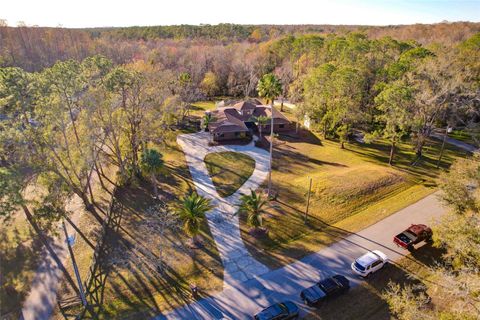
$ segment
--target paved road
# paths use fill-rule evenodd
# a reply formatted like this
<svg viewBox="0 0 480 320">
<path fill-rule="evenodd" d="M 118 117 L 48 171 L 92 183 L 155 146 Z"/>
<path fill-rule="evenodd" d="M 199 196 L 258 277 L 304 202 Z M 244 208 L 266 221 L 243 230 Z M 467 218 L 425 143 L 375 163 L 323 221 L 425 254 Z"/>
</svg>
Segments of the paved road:
<svg viewBox="0 0 480 320">
<path fill-rule="evenodd" d="M 447 136 L 446 141 L 447 143 L 455 146 L 462 149 L 467 151 L 472 152 L 478 151 L 478 149 L 477 147 L 455 139 L 448 137 Z M 444 139 L 444 134 L 435 132 L 434 132 L 430 135 L 433 137 L 437 139 L 442 140 Z"/>
<path fill-rule="evenodd" d="M 166 315 L 154 318 L 157 319 L 247 319 L 252 315 L 274 302 L 290 299 L 299 303 L 305 311 L 306 307 L 302 305 L 299 299 L 299 294 L 302 289 L 314 284 L 319 278 L 337 273 L 346 275 L 354 285 L 364 281 L 353 275 L 349 268 L 352 260 L 368 250 L 378 249 L 387 254 L 393 262 L 409 253 L 397 248 L 392 241 L 392 236 L 400 232 L 411 223 L 425 223 L 429 224 L 440 217 L 445 211 L 437 198 L 437 194 L 433 194 L 369 227 L 311 255 L 290 265 L 268 272 L 253 279 L 226 290 L 216 295 L 175 310 Z"/>
<path fill-rule="evenodd" d="M 208 146 L 209 133 L 201 132 L 200 133 L 179 135 L 176 142 L 182 147 L 196 189 L 199 194 L 211 199 L 214 209 L 206 215 L 209 226 L 221 257 L 224 269 L 224 288 L 228 289 L 269 271 L 267 267 L 253 258 L 245 247 L 240 235 L 239 224 L 239 218 L 235 214 L 238 209 L 240 194 L 250 193 L 250 189 L 256 190 L 267 177 L 268 169 L 269 153 L 262 149 L 254 147 L 253 142 L 247 145 Z M 220 197 L 210 177 L 204 161 L 205 156 L 209 153 L 226 151 L 239 152 L 252 157 L 255 161 L 255 168 L 250 178 L 233 194 L 226 198 Z"/>
</svg>

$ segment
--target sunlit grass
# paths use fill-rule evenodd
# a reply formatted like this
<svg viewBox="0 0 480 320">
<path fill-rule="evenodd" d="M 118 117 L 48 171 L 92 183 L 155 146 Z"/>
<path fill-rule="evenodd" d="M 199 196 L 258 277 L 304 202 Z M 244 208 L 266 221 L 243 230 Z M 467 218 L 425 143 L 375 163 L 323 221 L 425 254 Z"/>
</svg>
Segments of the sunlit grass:
<svg viewBox="0 0 480 320">
<path fill-rule="evenodd" d="M 218 153 L 213 153 L 207 154 L 204 160 L 210 175 L 218 193 L 222 197 L 230 196 L 244 184 L 252 174 L 255 168 L 255 160 L 249 156 L 241 153 L 231 152 L 220 152 Z"/>
<path fill-rule="evenodd" d="M 448 167 L 455 158 L 466 156 L 465 152 L 447 145 L 439 169 L 437 163 L 441 142 L 436 140 L 429 140 L 425 146 L 423 156 L 416 166 L 410 165 L 415 159 L 415 154 L 411 145 L 407 142 L 399 144 L 393 167 L 388 165 L 390 145 L 383 140 L 372 144 L 348 143 L 345 150 L 340 149 L 339 142 L 322 139 L 317 135 L 304 131 L 299 139 L 283 136 L 279 138 L 274 157 L 274 163 L 272 176 L 274 189 L 278 192 L 278 201 L 271 202 L 271 207 L 265 221 L 265 225 L 269 230 L 268 238 L 255 239 L 248 232 L 248 228 L 245 224 L 245 216 L 241 214 L 242 228 L 242 236 L 251 253 L 266 264 L 274 268 L 297 260 L 337 240 L 349 232 L 356 232 L 417 201 L 435 191 L 436 179 L 440 171 Z M 312 180 L 312 190 L 310 202 L 308 224 L 303 223 L 310 177 Z"/>
</svg>

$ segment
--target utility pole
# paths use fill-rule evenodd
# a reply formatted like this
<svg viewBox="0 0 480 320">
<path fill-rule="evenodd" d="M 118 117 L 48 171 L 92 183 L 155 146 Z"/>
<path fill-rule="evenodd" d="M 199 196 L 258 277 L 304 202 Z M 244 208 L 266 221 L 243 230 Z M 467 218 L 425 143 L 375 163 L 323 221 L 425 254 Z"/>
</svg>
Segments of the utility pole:
<svg viewBox="0 0 480 320">
<path fill-rule="evenodd" d="M 65 223 L 66 222 L 62 221 L 62 224 L 66 239 L 67 245 L 72 262 L 79 289 L 81 299 L 84 307 L 87 307 L 87 303 L 83 286 L 76 262 L 71 245 L 69 239 L 68 234 Z"/>
<path fill-rule="evenodd" d="M 274 102 L 273 104 L 274 99 L 272 97 L 271 104 L 271 121 L 270 140 L 270 153 L 269 166 L 268 185 L 268 195 L 269 199 L 271 195 L 271 191 L 272 179 L 271 177 L 272 173 L 272 169 L 273 151 L 273 147 L 274 133 L 273 126 L 274 128 L 273 114 Z"/>
<path fill-rule="evenodd" d="M 312 179 L 310 176 L 309 181 L 309 186 L 307 199 L 307 203 L 305 212 L 304 223 L 307 224 L 308 218 L 308 213 L 310 201 L 311 191 L 312 183 Z"/>
</svg>

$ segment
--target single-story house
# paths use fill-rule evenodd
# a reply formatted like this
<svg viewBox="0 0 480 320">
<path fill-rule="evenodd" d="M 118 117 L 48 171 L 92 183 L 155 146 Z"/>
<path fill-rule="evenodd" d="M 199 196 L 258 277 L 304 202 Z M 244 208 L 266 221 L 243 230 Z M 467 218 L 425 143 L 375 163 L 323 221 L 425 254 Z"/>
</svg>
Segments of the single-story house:
<svg viewBox="0 0 480 320">
<path fill-rule="evenodd" d="M 292 129 L 292 123 L 280 112 L 274 108 L 272 113 L 272 107 L 268 105 L 264 105 L 259 101 L 255 99 L 230 104 L 222 103 L 217 104 L 216 110 L 209 111 L 215 120 L 207 126 L 214 141 L 232 140 L 250 137 L 252 133 L 258 130 L 257 126 L 255 123 L 255 117 L 264 116 L 271 118 L 273 114 L 274 132 L 288 131 Z M 270 134 L 270 120 L 266 125 L 262 126 L 262 133 Z"/>
</svg>

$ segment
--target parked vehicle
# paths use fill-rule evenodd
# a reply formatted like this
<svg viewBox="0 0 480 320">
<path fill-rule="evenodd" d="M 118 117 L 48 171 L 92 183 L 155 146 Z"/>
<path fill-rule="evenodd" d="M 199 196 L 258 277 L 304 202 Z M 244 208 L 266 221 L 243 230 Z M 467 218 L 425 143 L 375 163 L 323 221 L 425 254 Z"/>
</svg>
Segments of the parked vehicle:
<svg viewBox="0 0 480 320">
<path fill-rule="evenodd" d="M 350 284 L 348 279 L 341 275 L 335 275 L 335 276 L 322 280 L 313 286 L 302 291 L 300 295 L 303 301 L 309 306 L 316 305 L 325 300 L 332 297 L 337 296 L 346 292 L 350 288 Z"/>
<path fill-rule="evenodd" d="M 370 251 L 355 260 L 351 265 L 353 272 L 363 277 L 366 277 L 384 267 L 388 262 L 388 258 L 385 254 L 378 250 L 373 250 L 375 251 Z"/>
<path fill-rule="evenodd" d="M 401 233 L 395 236 L 393 240 L 396 245 L 410 251 L 414 250 L 414 245 L 422 241 L 431 241 L 432 235 L 432 230 L 427 226 L 423 224 L 412 224 L 409 228 L 405 230 Z"/>
<path fill-rule="evenodd" d="M 286 302 L 277 303 L 268 307 L 254 316 L 254 320 L 279 320 L 296 319 L 298 318 L 300 309 L 294 302 L 290 301 L 284 301 Z"/>
</svg>

